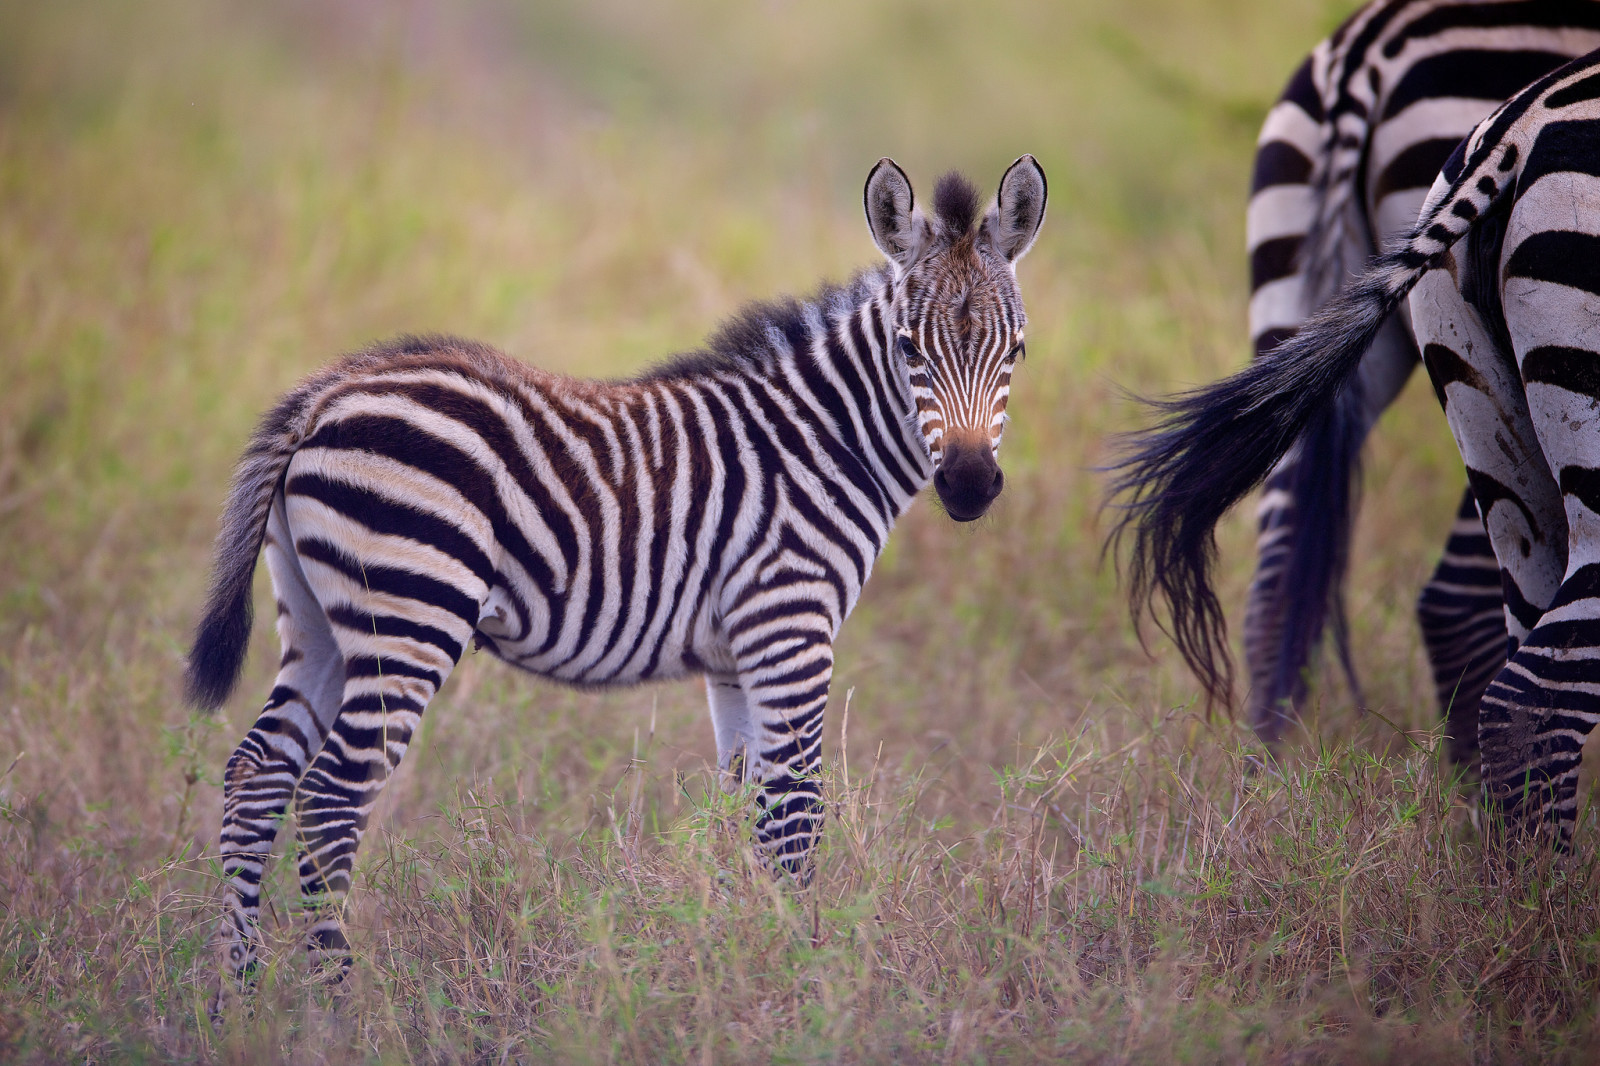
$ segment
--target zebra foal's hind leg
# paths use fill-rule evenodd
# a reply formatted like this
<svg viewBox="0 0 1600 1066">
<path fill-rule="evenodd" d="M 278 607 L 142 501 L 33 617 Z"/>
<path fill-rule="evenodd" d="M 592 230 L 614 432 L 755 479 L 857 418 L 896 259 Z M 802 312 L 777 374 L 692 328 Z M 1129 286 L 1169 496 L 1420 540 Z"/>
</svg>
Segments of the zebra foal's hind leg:
<svg viewBox="0 0 1600 1066">
<path fill-rule="evenodd" d="M 247 980 L 257 961 L 261 879 L 288 802 L 305 768 L 320 749 L 338 709 L 345 680 L 345 664 L 326 617 L 295 557 L 280 495 L 270 510 L 263 549 L 276 597 L 278 634 L 282 650 L 281 666 L 270 696 L 254 725 L 228 761 L 224 781 L 224 813 L 220 843 L 225 879 L 225 945 L 236 979 Z"/>
<path fill-rule="evenodd" d="M 1507 636 L 1500 570 L 1470 486 L 1465 491 L 1439 563 L 1418 598 L 1417 613 L 1442 714 L 1447 722 L 1449 759 L 1453 764 L 1475 769 L 1478 759 L 1478 711 L 1484 691 L 1506 661 Z"/>
<path fill-rule="evenodd" d="M 404 755 L 426 707 L 453 670 L 471 636 L 488 589 L 484 579 L 461 568 L 449 583 L 402 568 L 404 546 L 375 537 L 360 544 L 361 561 L 303 533 L 298 547 L 305 561 L 307 575 L 328 616 L 345 663 L 340 703 L 324 744 L 299 782 L 295 804 L 299 839 L 298 872 L 303 905 L 314 917 L 306 945 L 313 964 L 336 960 L 342 973 L 351 964 L 343 922 L 343 901 L 349 890 L 354 858 L 375 803 Z M 294 515 L 296 528 L 316 527 Z"/>
</svg>

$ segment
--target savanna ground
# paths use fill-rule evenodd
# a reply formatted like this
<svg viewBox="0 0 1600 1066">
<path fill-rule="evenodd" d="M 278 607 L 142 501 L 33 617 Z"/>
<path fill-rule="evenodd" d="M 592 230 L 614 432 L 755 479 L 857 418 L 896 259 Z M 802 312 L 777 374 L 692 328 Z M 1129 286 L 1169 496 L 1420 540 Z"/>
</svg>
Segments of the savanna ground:
<svg viewBox="0 0 1600 1066">
<path fill-rule="evenodd" d="M 1151 391 L 1215 376 L 1245 356 L 1243 206 L 1255 126 L 1298 57 L 1348 11 L 1348 0 L 1089 0 L 1065 4 L 644 3 L 100 3 L 0 4 L 0 1057 L 9 1061 L 452 1062 L 1590 1061 L 1600 1035 L 1596 835 L 1586 823 L 1575 859 L 1505 858 L 1482 845 L 1469 800 L 1440 770 L 1429 686 L 1410 610 L 1460 492 L 1460 467 L 1425 384 L 1415 381 L 1371 448 L 1352 590 L 1354 641 L 1374 715 L 1359 716 L 1335 680 L 1319 687 L 1317 718 L 1281 772 L 1247 776 L 1248 731 L 1198 712 L 1193 683 L 1160 639 L 1142 651 L 1100 549 L 1107 436 L 1136 422 L 1117 385 Z M 744 808 L 711 788 L 712 738 L 697 683 L 596 695 L 560 690 L 470 655 L 436 703 L 367 836 L 352 900 L 355 970 L 336 992 L 304 970 L 287 866 L 276 871 L 266 978 L 212 1026 L 220 770 L 263 697 L 277 659 L 270 625 L 258 625 L 243 686 L 217 719 L 190 717 L 179 702 L 180 669 L 231 464 L 256 416 L 283 387 L 340 351 L 405 331 L 454 331 L 574 374 L 619 375 L 689 346 L 744 299 L 806 288 L 873 260 L 858 193 L 872 161 L 893 154 L 923 190 L 952 165 L 991 185 L 1023 150 L 1047 168 L 1053 193 L 1042 239 L 1020 270 L 1032 323 L 1004 455 L 1009 487 L 990 519 L 966 529 L 919 502 L 901 527 L 841 640 L 826 743 L 830 820 L 814 887 L 791 894 L 749 868 Z M 1223 534 L 1227 597 L 1237 606 L 1249 571 L 1249 515 L 1236 515 Z"/>
</svg>

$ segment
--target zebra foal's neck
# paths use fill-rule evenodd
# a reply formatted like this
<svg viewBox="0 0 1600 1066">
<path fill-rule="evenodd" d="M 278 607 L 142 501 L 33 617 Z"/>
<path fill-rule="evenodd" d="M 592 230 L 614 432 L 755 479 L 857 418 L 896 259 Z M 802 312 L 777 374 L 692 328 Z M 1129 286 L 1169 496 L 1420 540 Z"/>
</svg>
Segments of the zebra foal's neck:
<svg viewBox="0 0 1600 1066">
<path fill-rule="evenodd" d="M 862 272 L 843 286 L 825 285 L 809 299 L 752 303 L 723 325 L 700 351 L 677 357 L 629 381 L 627 385 L 688 387 L 714 395 L 717 401 L 741 412 L 764 431 L 758 443 L 779 451 L 789 465 L 815 466 L 820 473 L 845 479 L 838 487 L 860 493 L 879 522 L 892 522 L 931 479 L 934 465 L 916 422 L 914 403 L 895 350 L 893 277 L 886 267 Z"/>
</svg>

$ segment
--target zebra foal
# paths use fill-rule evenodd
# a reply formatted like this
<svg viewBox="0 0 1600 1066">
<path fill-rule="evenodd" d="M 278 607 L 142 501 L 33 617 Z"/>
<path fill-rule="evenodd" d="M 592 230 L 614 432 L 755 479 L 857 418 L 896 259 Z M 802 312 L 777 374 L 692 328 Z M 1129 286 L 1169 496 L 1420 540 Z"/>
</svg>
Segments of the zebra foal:
<svg viewBox="0 0 1600 1066">
<path fill-rule="evenodd" d="M 886 158 L 872 169 L 863 192 L 869 231 L 888 262 L 805 300 L 750 305 L 703 349 L 621 382 L 582 381 L 542 372 L 476 343 L 445 338 L 409 338 L 347 357 L 293 388 L 261 422 L 242 457 L 223 517 L 212 588 L 189 661 L 188 694 L 198 707 L 217 708 L 235 686 L 250 633 L 252 571 L 264 553 L 276 597 L 282 666 L 263 711 L 226 766 L 221 837 L 229 960 L 241 979 L 255 966 L 262 871 L 291 798 L 298 818 L 300 891 L 314 914 L 307 950 L 349 964 L 340 911 L 368 815 L 432 700 L 471 641 L 511 664 L 562 683 L 615 686 L 703 673 L 721 769 L 757 786 L 756 851 L 775 868 L 805 879 L 823 818 L 816 772 L 836 634 L 857 600 L 893 524 L 930 480 L 953 520 L 980 518 L 1004 486 L 996 457 L 1026 320 L 1014 270 L 1045 216 L 1046 178 L 1032 156 L 1022 156 L 1002 176 L 996 201 L 980 217 L 978 191 L 954 173 L 941 180 L 925 215 L 902 169 Z"/>
<path fill-rule="evenodd" d="M 1221 615 L 1210 581 L 1215 521 L 1277 464 L 1303 430 L 1357 375 L 1365 348 L 1408 296 L 1412 328 L 1464 463 L 1499 568 L 1511 654 L 1483 692 L 1477 721 L 1485 798 L 1519 828 L 1551 831 L 1562 847 L 1571 842 L 1583 743 L 1600 718 L 1600 303 L 1600 57 L 1598 50 L 1531 84 L 1478 125 L 1445 163 L 1410 234 L 1281 346 L 1237 375 L 1166 402 L 1164 421 L 1138 440 L 1124 461 L 1118 488 L 1130 498 L 1125 525 L 1134 535 L 1133 592 L 1136 607 L 1157 594 L 1167 600 L 1179 646 L 1215 698 L 1227 687 Z"/>
</svg>

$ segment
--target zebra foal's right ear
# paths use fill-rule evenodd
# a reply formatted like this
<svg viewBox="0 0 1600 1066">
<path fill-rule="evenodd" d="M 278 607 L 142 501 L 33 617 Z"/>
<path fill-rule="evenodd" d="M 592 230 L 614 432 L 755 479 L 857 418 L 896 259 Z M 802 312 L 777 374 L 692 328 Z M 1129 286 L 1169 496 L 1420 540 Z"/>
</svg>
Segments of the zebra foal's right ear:
<svg viewBox="0 0 1600 1066">
<path fill-rule="evenodd" d="M 1047 183 L 1042 169 L 1031 154 L 1018 158 L 1003 175 L 995 204 L 988 213 L 982 226 L 982 238 L 997 252 L 1013 264 L 1031 248 L 1044 218 L 1047 195 Z"/>
<path fill-rule="evenodd" d="M 925 224 L 920 212 L 914 207 L 914 195 L 908 178 L 892 159 L 881 158 L 869 174 L 864 189 L 864 207 L 869 227 L 876 245 L 900 272 L 908 269 L 921 254 L 925 241 Z"/>
</svg>

